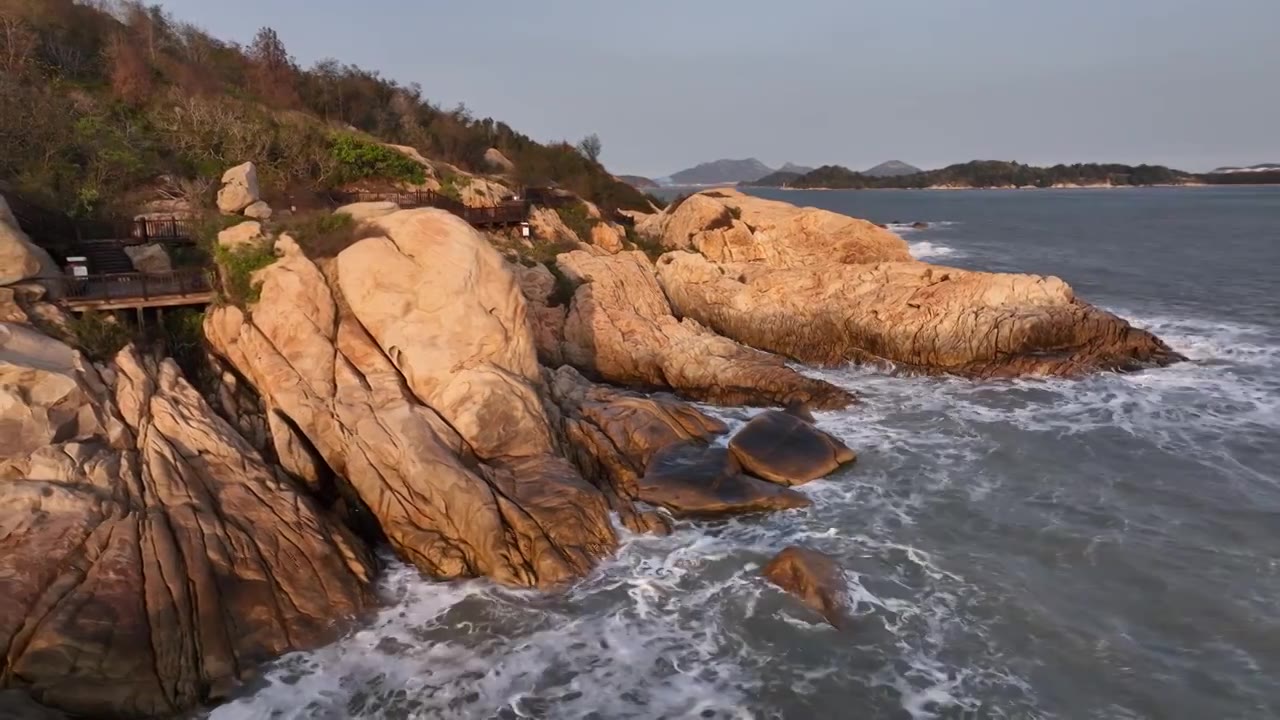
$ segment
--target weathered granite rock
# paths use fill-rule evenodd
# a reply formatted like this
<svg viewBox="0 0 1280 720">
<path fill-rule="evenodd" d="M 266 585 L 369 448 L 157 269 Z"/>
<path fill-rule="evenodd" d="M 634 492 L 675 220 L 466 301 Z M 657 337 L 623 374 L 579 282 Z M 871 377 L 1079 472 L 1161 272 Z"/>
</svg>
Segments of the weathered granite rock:
<svg viewBox="0 0 1280 720">
<path fill-rule="evenodd" d="M 229 169 L 225 172 L 221 179 L 222 185 L 217 196 L 217 205 L 220 211 L 227 214 L 234 214 L 239 213 L 260 200 L 260 189 L 255 165 L 250 161 Z"/>
<path fill-rule="evenodd" d="M 843 573 L 835 559 L 828 555 L 803 547 L 791 546 L 778 553 L 764 569 L 762 574 L 775 585 L 799 598 L 807 605 L 822 615 L 833 627 L 840 628 L 847 623 L 849 608 L 846 585 Z"/>
<path fill-rule="evenodd" d="M 337 208 L 334 212 L 348 215 L 357 223 L 390 214 L 399 210 L 399 206 L 395 202 L 387 201 L 377 201 L 373 202 L 363 202 L 350 204 Z"/>
<path fill-rule="evenodd" d="M 570 245 L 577 245 L 585 242 L 589 238 L 579 238 L 577 234 L 566 225 L 555 210 L 535 205 L 530 211 L 529 222 L 534 235 L 540 241 Z"/>
<path fill-rule="evenodd" d="M 564 366 L 549 375 L 550 394 L 559 409 L 561 430 L 567 441 L 570 456 L 586 477 L 593 478 L 609 500 L 612 508 L 629 528 L 637 532 L 664 528 L 664 524 L 650 513 L 637 512 L 630 501 L 639 499 L 639 483 L 654 455 L 665 447 L 691 440 L 706 442 L 728 431 L 724 423 L 669 395 L 659 394 L 644 396 L 589 382 L 571 367 Z"/>
<path fill-rule="evenodd" d="M 32 278 L 47 278 L 59 276 L 58 268 L 47 252 L 42 248 L 34 244 L 22 229 L 3 196 L 0 196 L 0 285 L 8 285 Z"/>
<path fill-rule="evenodd" d="M 715 334 L 691 319 L 677 320 L 655 279 L 652 263 L 640 252 L 626 252 L 598 257 L 582 251 L 558 256 L 557 266 L 577 287 L 565 327 L 564 361 L 590 374 L 618 384 L 674 390 L 690 398 L 722 404 L 784 405 L 791 402 L 806 402 L 820 408 L 838 408 L 853 402 L 850 394 L 828 383 L 806 377 L 789 368 L 781 358 L 748 348 Z"/>
<path fill-rule="evenodd" d="M 124 251 L 129 258 L 135 270 L 142 273 L 151 274 L 162 274 L 172 272 L 172 261 L 162 245 L 155 243 L 141 245 L 125 246 Z"/>
<path fill-rule="evenodd" d="M 590 244 L 612 254 L 620 252 L 624 249 L 624 242 L 626 238 L 625 230 L 615 223 L 601 221 L 594 224 L 591 230 Z"/>
<path fill-rule="evenodd" d="M 261 297 L 250 317 L 234 306 L 214 309 L 205 322 L 210 345 L 258 390 L 270 412 L 286 420 L 336 477 L 342 491 L 369 508 L 393 548 L 428 574 L 441 578 L 488 576 L 511 585 L 550 586 L 581 575 L 617 545 L 604 496 L 558 456 L 550 422 L 537 391 L 541 381 L 519 287 L 495 250 L 465 223 L 442 211 L 413 209 L 376 219 L 388 236 L 367 238 L 343 251 L 330 267 L 344 293 L 335 293 L 318 267 L 297 250 L 261 271 Z"/>
<path fill-rule="evenodd" d="M 251 204 L 243 210 L 243 214 L 247 217 L 257 220 L 269 220 L 273 214 L 272 208 L 264 201 L 259 200 Z"/>
<path fill-rule="evenodd" d="M 841 466 L 856 459 L 856 454 L 841 441 L 792 413 L 770 410 L 758 415 L 730 439 L 729 448 L 746 472 L 762 479 L 788 486 L 800 485 L 830 474 Z"/>
<path fill-rule="evenodd" d="M 263 242 L 265 238 L 262 232 L 262 225 L 255 221 L 247 221 L 222 230 L 217 237 L 217 241 L 220 246 L 229 250 L 233 250 L 254 245 Z"/>
<path fill-rule="evenodd" d="M 812 505 L 808 498 L 792 490 L 743 474 L 741 466 L 727 449 L 711 447 L 695 440 L 666 446 L 653 455 L 645 473 L 637 482 L 637 497 L 645 502 L 663 507 L 678 515 L 704 517 L 801 508 Z"/>
<path fill-rule="evenodd" d="M 496 148 L 489 148 L 484 154 L 484 161 L 489 168 L 497 172 L 504 173 L 509 173 L 514 172 L 515 166 L 501 151 Z"/>
<path fill-rule="evenodd" d="M 974 272 L 913 262 L 860 265 L 833 264 L 787 269 L 771 268 L 759 263 L 719 265 L 691 253 L 669 253 L 658 261 L 658 278 L 675 311 L 741 343 L 812 363 L 832 365 L 853 361 L 890 363 L 906 371 L 974 376 L 1072 375 L 1095 370 L 1125 370 L 1177 361 L 1180 357 L 1151 333 L 1131 327 L 1125 320 L 1080 301 L 1063 281 L 1054 277 Z"/>
<path fill-rule="evenodd" d="M 867 221 L 815 208 L 800 208 L 787 203 L 760 198 L 729 189 L 722 188 L 702 192 L 689 197 L 672 209 L 644 219 L 637 227 L 638 232 L 660 242 L 664 247 L 674 250 L 696 250 L 710 260 L 718 263 L 757 262 L 776 268 L 911 260 L 907 244 L 899 236 Z"/>
<path fill-rule="evenodd" d="M 4 426 L 0 460 L 0 651 L 0 686 L 24 690 L 44 704 L 92 717 L 166 717 L 224 697 L 262 662 L 337 639 L 351 620 L 373 606 L 371 557 L 346 529 L 323 516 L 291 483 L 281 480 L 250 445 L 216 415 L 183 379 L 173 361 L 154 362 L 127 348 L 102 375 L 68 347 L 25 328 L 0 327 L 0 413 Z"/>
</svg>

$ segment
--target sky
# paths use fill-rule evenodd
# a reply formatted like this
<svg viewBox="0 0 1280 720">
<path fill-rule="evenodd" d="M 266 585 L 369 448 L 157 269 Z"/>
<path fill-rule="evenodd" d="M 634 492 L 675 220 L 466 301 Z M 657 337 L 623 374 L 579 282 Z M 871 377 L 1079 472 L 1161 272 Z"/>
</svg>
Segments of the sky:
<svg viewBox="0 0 1280 720">
<path fill-rule="evenodd" d="M 216 0 L 167 0 L 160 3 L 179 19 L 195 23 L 222 39 L 247 43 L 264 24 L 274 28 L 304 67 L 327 57 L 373 69 L 404 83 L 419 82 L 427 98 L 449 108 L 463 101 L 476 116 L 496 118 L 539 140 L 573 140 L 595 132 L 603 140 L 602 160 L 612 172 L 660 177 L 710 159 L 756 157 L 775 167 L 789 161 L 807 165 L 840 164 L 859 170 L 892 158 L 929 168 L 976 159 L 1015 160 L 1031 164 L 1090 162 L 1154 163 L 1200 172 L 1219 166 L 1280 162 L 1280 0 L 539 0 Z"/>
</svg>

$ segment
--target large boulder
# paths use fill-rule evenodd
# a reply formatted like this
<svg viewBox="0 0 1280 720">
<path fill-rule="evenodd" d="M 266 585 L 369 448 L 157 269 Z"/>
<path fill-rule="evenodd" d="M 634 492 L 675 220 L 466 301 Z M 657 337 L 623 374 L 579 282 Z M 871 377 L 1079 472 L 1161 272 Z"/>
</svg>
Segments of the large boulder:
<svg viewBox="0 0 1280 720">
<path fill-rule="evenodd" d="M 125 246 L 124 251 L 136 271 L 147 274 L 165 274 L 173 271 L 171 258 L 162 245 L 157 243 L 150 243 L 141 245 Z"/>
<path fill-rule="evenodd" d="M 362 202 L 345 205 L 338 208 L 333 212 L 337 214 L 344 214 L 349 216 L 357 223 L 397 212 L 401 208 L 393 201 L 373 201 L 371 202 Z"/>
<path fill-rule="evenodd" d="M 907 244 L 897 235 L 867 221 L 815 208 L 800 208 L 787 203 L 759 198 L 735 190 L 722 188 L 694 194 L 662 213 L 646 218 L 636 230 L 672 250 L 695 250 L 715 263 L 756 262 L 777 268 L 911 260 Z"/>
<path fill-rule="evenodd" d="M 708 446 L 701 442 L 691 441 L 667 446 L 654 454 L 645 473 L 638 481 L 637 497 L 645 502 L 665 508 L 678 516 L 709 517 L 800 508 L 812 505 L 808 498 L 792 490 L 743 474 L 741 466 L 727 449 Z"/>
<path fill-rule="evenodd" d="M 484 159 L 485 163 L 490 169 L 500 173 L 509 173 L 514 172 L 515 166 L 501 151 L 496 148 L 489 148 L 484 154 Z"/>
<path fill-rule="evenodd" d="M 264 201 L 259 200 L 251 204 L 243 210 L 243 214 L 247 217 L 258 220 L 265 221 L 270 219 L 273 214 L 272 208 Z"/>
<path fill-rule="evenodd" d="M 220 211 L 227 214 L 234 214 L 239 213 L 260 200 L 260 189 L 255 165 L 250 161 L 229 169 L 225 172 L 221 179 L 222 185 L 217 195 L 217 205 Z"/>
<path fill-rule="evenodd" d="M 247 247 L 252 247 L 265 242 L 261 223 L 254 221 L 246 221 L 220 231 L 217 237 L 217 244 L 224 249 L 233 251 Z"/>
<path fill-rule="evenodd" d="M 535 205 L 531 210 L 529 216 L 529 221 L 534 237 L 540 241 L 569 246 L 585 243 L 589 238 L 581 238 L 565 224 L 558 213 L 553 209 Z"/>
<path fill-rule="evenodd" d="M 131 718 L 170 716 L 225 697 L 260 664 L 290 652 L 309 649 L 338 638 L 353 620 L 373 608 L 372 559 L 359 541 L 320 511 L 209 407 L 170 360 L 156 362 L 126 348 L 102 374 L 66 346 L 25 328 L 0 325 L 0 404 L 4 428 L 0 461 L 0 649 L 5 659 L 0 685 L 26 691 L 39 702 L 85 716 Z"/>
<path fill-rule="evenodd" d="M 0 195 L 0 286 L 14 284 L 30 278 L 55 278 L 59 276 L 58 268 L 46 250 L 33 243 L 27 234 L 23 231 L 4 198 Z"/>
<path fill-rule="evenodd" d="M 675 311 L 744 344 L 814 364 L 836 365 L 852 361 L 890 364 L 906 371 L 985 377 L 1031 374 L 1073 375 L 1092 370 L 1123 370 L 1171 362 L 1181 358 L 1155 336 L 1076 298 L 1070 287 L 1056 277 L 976 272 L 909 262 L 851 265 L 833 264 L 781 269 L 759 263 L 718 265 L 692 253 L 672 252 L 659 259 L 657 276 Z"/>
<path fill-rule="evenodd" d="M 600 221 L 592 225 L 589 243 L 609 253 L 617 253 L 623 251 L 626 238 L 626 232 L 621 226 L 615 223 Z"/>
<path fill-rule="evenodd" d="M 617 545 L 605 498 L 556 453 L 554 436 L 539 393 L 541 379 L 518 285 L 495 250 L 465 223 L 442 211 L 412 209 L 376 219 L 386 236 L 369 237 L 344 250 L 327 270 L 338 278 L 335 291 L 319 268 L 294 247 L 260 273 L 261 298 L 249 315 L 232 305 L 212 310 L 205 321 L 211 347 L 259 391 L 267 410 L 295 429 L 317 460 L 332 471 L 337 492 L 367 508 L 396 552 L 430 575 L 443 579 L 487 576 L 512 585 L 549 586 L 580 576 Z"/>
<path fill-rule="evenodd" d="M 564 366 L 549 375 L 551 396 L 560 412 L 560 425 L 570 456 L 586 476 L 594 479 L 624 523 L 634 531 L 661 529 L 662 524 L 649 514 L 635 511 L 630 501 L 639 500 L 640 480 L 655 455 L 668 446 L 693 440 L 705 443 L 728 431 L 724 423 L 667 394 L 641 395 L 590 382 L 571 367 Z"/>
<path fill-rule="evenodd" d="M 565 327 L 564 359 L 567 363 L 604 380 L 625 385 L 674 390 L 690 398 L 720 404 L 784 405 L 793 402 L 805 402 L 821 408 L 838 408 L 853 402 L 850 394 L 828 383 L 806 377 L 788 367 L 781 358 L 751 349 L 720 336 L 690 318 L 677 320 L 654 276 L 653 264 L 639 251 L 600 256 L 578 251 L 558 256 L 557 267 L 577 287 Z"/>
<path fill-rule="evenodd" d="M 844 574 L 833 557 L 811 549 L 791 545 L 776 555 L 764 569 L 763 574 L 770 582 L 802 600 L 805 604 L 819 613 L 834 627 L 840 628 L 847 623 L 850 606 Z"/>
<path fill-rule="evenodd" d="M 729 449 L 747 472 L 762 479 L 788 486 L 803 484 L 830 474 L 841 466 L 856 459 L 856 454 L 838 439 L 791 413 L 771 410 L 757 415 L 730 440 Z"/>
</svg>

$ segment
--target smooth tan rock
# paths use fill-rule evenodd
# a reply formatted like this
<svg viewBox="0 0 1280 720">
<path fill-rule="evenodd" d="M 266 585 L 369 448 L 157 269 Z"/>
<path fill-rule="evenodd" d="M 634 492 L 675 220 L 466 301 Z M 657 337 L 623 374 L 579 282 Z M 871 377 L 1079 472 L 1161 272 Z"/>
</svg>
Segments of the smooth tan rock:
<svg viewBox="0 0 1280 720">
<path fill-rule="evenodd" d="M 0 684 L 23 688 L 41 703 L 86 716 L 135 718 L 173 715 L 225 697 L 262 662 L 332 641 L 373 605 L 371 559 L 362 545 L 288 483 L 282 483 L 252 447 L 212 411 L 182 377 L 173 361 L 155 363 L 126 348 L 102 376 L 62 343 L 7 328 L 0 368 L 6 430 L 0 458 L 0 651 L 6 659 Z"/>
<path fill-rule="evenodd" d="M 243 214 L 247 217 L 262 221 L 269 220 L 273 214 L 272 208 L 264 201 L 260 200 L 251 204 L 243 210 Z"/>
<path fill-rule="evenodd" d="M 484 160 L 486 164 L 491 169 L 501 173 L 509 173 L 514 172 L 515 166 L 503 153 L 496 148 L 489 148 L 484 155 Z"/>
<path fill-rule="evenodd" d="M 261 272 L 261 299 L 250 318 L 233 306 L 211 309 L 204 326 L 211 346 L 259 391 L 268 409 L 295 427 L 354 500 L 367 509 L 396 552 L 431 576 L 445 579 L 487 576 L 512 585 L 551 586 L 581 575 L 616 545 L 604 496 L 585 482 L 554 451 L 550 422 L 532 383 L 541 381 L 516 282 L 485 242 L 445 212 L 405 211 L 378 220 L 395 239 L 371 238 L 343 252 L 332 268 L 341 287 L 352 287 L 354 301 L 334 294 L 319 268 L 301 253 L 289 253 Z M 425 282 L 441 273 L 450 277 L 440 283 Z M 375 334 L 356 318 L 356 307 Z M 436 265 L 424 275 L 419 262 Z"/>
<path fill-rule="evenodd" d="M 642 253 L 628 252 L 597 257 L 583 251 L 559 255 L 556 265 L 577 287 L 565 327 L 564 360 L 592 376 L 616 383 L 647 388 L 672 389 L 692 399 L 724 404 L 784 405 L 793 402 L 807 402 L 821 408 L 843 407 L 853 401 L 851 394 L 822 381 L 810 379 L 789 368 L 781 358 L 748 348 L 715 334 L 691 319 L 677 320 L 656 281 L 652 265 Z"/>
<path fill-rule="evenodd" d="M 229 250 L 234 250 L 244 247 L 248 247 L 265 241 L 262 231 L 262 225 L 255 221 L 246 221 L 221 231 L 217 237 L 217 241 L 220 246 Z"/>
<path fill-rule="evenodd" d="M 841 441 L 792 413 L 770 410 L 756 416 L 729 441 L 729 449 L 747 473 L 774 483 L 791 486 L 803 484 L 830 474 L 843 465 L 856 460 L 856 454 Z"/>
<path fill-rule="evenodd" d="M 541 379 L 536 352 L 527 322 L 527 308 L 521 288 L 507 264 L 484 237 L 459 218 L 439 209 L 406 210 L 371 221 L 388 237 L 363 239 L 337 256 L 341 291 L 355 316 L 401 372 L 416 396 L 443 416 L 482 457 L 527 456 L 552 452 L 551 432 L 535 388 Z"/>
<path fill-rule="evenodd" d="M 599 222 L 592 226 L 590 244 L 611 253 L 617 253 L 623 251 L 626 238 L 625 230 L 615 223 Z"/>
<path fill-rule="evenodd" d="M 1077 299 L 1067 285 L 1055 277 L 973 272 L 913 262 L 864 265 L 826 265 L 783 270 L 755 264 L 718 265 L 691 253 L 668 253 L 658 263 L 658 279 L 676 311 L 742 343 L 811 363 L 833 365 L 852 361 L 890 364 L 905 371 L 973 376 L 1072 375 L 1095 370 L 1124 370 L 1176 361 L 1181 358 L 1155 336 Z"/>
<path fill-rule="evenodd" d="M 566 244 L 571 246 L 586 242 L 587 238 L 579 238 L 576 233 L 566 225 L 555 210 L 539 206 L 535 206 L 530 210 L 529 221 L 534 237 L 541 241 L 546 242 Z"/>
<path fill-rule="evenodd" d="M 645 473 L 638 482 L 637 496 L 646 502 L 663 507 L 678 515 L 707 517 L 802 508 L 812 504 L 805 496 L 777 485 L 742 474 L 741 467 L 727 449 L 710 447 L 698 442 L 686 442 L 667 446 L 654 454 Z"/>
<path fill-rule="evenodd" d="M 220 211 L 227 214 L 234 214 L 242 212 L 248 207 L 261 199 L 256 166 L 250 161 L 230 169 L 225 172 L 221 179 L 222 185 L 217 196 L 217 205 Z"/>
<path fill-rule="evenodd" d="M 770 582 L 802 600 L 805 604 L 819 613 L 834 627 L 840 628 L 847 624 L 850 609 L 846 582 L 843 572 L 834 558 L 818 551 L 791 545 L 772 559 L 762 573 Z"/>
<path fill-rule="evenodd" d="M 22 230 L 4 198 L 0 195 L 0 285 L 10 285 L 31 278 L 56 278 L 60 274 L 56 265 L 45 249 L 34 244 L 26 233 Z"/>
<path fill-rule="evenodd" d="M 815 208 L 800 208 L 787 203 L 760 198 L 730 189 L 721 188 L 701 192 L 686 199 L 675 208 L 646 219 L 637 226 L 637 231 L 661 242 L 664 247 L 675 250 L 696 250 L 712 261 L 720 263 L 757 262 L 778 268 L 911 260 L 907 244 L 897 235 L 866 221 Z"/>
<path fill-rule="evenodd" d="M 141 245 L 125 246 L 124 251 L 129 258 L 135 270 L 142 273 L 151 274 L 163 274 L 172 272 L 173 268 L 171 259 L 162 245 L 155 243 Z"/>
<path fill-rule="evenodd" d="M 333 212 L 349 215 L 357 223 L 390 214 L 401 209 L 395 202 L 387 201 L 378 201 L 376 202 L 364 202 L 348 204 L 338 208 Z"/>
<path fill-rule="evenodd" d="M 490 207 L 495 206 L 509 198 L 513 194 L 505 185 L 490 179 L 472 175 L 461 175 L 463 179 L 458 182 L 460 196 L 463 203 L 473 207 Z"/>
</svg>

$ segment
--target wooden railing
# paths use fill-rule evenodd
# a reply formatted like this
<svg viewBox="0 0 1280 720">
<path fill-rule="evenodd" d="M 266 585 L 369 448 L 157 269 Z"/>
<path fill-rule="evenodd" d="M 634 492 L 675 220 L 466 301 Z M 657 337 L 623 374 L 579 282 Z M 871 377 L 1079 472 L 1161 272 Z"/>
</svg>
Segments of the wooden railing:
<svg viewBox="0 0 1280 720">
<path fill-rule="evenodd" d="M 69 300 L 134 300 L 145 301 L 176 296 L 206 293 L 212 290 L 210 271 L 205 268 L 184 268 L 165 273 L 152 274 L 142 273 L 120 273 L 91 275 L 84 277 L 67 277 L 62 279 L 64 286 L 64 297 Z"/>
</svg>

